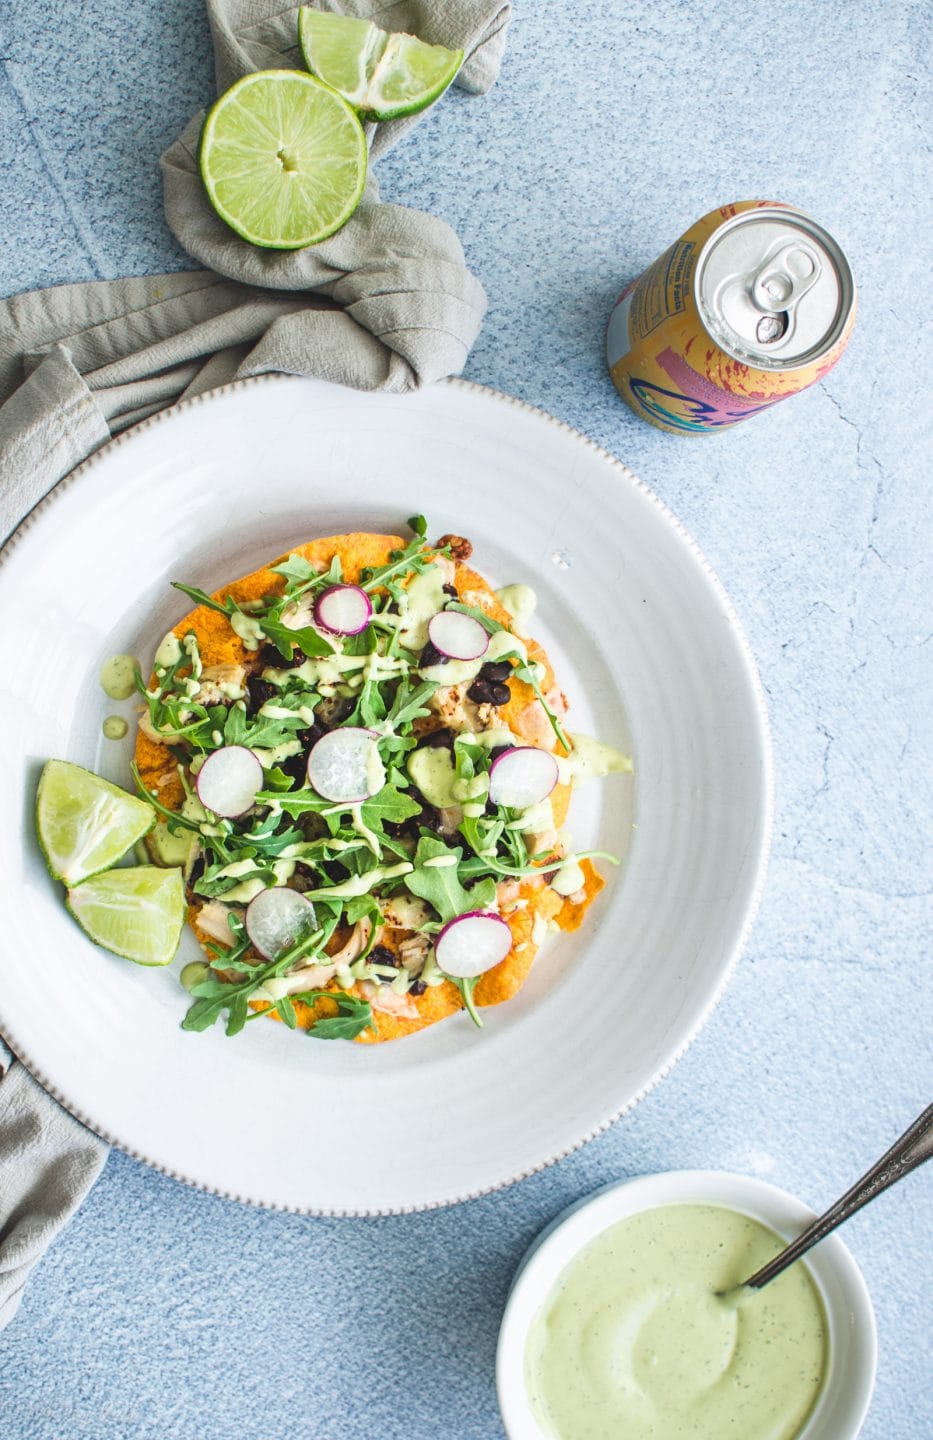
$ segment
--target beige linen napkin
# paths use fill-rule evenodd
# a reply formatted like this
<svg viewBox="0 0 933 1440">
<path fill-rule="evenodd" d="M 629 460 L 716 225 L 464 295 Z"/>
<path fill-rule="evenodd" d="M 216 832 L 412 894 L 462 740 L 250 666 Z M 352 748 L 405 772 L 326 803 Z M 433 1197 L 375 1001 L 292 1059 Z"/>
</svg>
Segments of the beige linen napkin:
<svg viewBox="0 0 933 1440">
<path fill-rule="evenodd" d="M 238 378 L 275 370 L 313 376 L 363 389 L 407 390 L 461 371 L 484 315 L 485 297 L 451 228 L 433 216 L 380 201 L 372 170 L 360 208 L 342 230 L 322 244 L 297 252 L 260 251 L 239 238 L 218 219 L 206 200 L 197 171 L 198 115 L 162 158 L 166 215 L 180 243 L 206 270 L 57 287 L 0 301 L 0 542 L 65 474 L 119 431 L 181 399 Z M 0 1328 L 15 1314 L 29 1270 L 81 1202 L 105 1162 L 106 1146 L 46 1093 L 0 1041 Z M 457 83 L 462 89 L 483 94 L 497 78 L 510 6 L 495 0 L 326 0 L 320 8 L 345 12 L 467 52 Z M 296 35 L 297 7 L 277 0 L 207 0 L 214 41 L 218 92 L 251 69 L 300 65 Z M 419 117 L 368 127 L 372 158 L 387 150 Z"/>
</svg>

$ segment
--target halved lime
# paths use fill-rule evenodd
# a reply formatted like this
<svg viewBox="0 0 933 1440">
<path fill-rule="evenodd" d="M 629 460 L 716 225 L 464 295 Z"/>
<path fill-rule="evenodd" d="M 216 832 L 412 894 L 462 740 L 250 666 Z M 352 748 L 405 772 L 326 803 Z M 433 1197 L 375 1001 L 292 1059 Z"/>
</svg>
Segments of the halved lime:
<svg viewBox="0 0 933 1440">
<path fill-rule="evenodd" d="M 367 156 L 365 138 L 357 114 L 334 90 L 308 74 L 289 70 L 256 71 L 240 79 L 218 99 L 206 118 L 200 142 L 200 170 L 211 203 L 221 219 L 246 240 L 266 248 L 297 249 L 322 241 L 346 223 L 358 204 L 365 184 Z"/>
<path fill-rule="evenodd" d="M 115 864 L 153 825 L 156 813 L 149 804 L 75 764 L 59 760 L 49 760 L 43 769 L 38 788 L 36 817 L 39 842 L 52 875 L 71 887 Z"/>
<path fill-rule="evenodd" d="M 367 118 L 384 121 L 418 113 L 439 97 L 455 78 L 465 53 L 429 44 L 411 35 L 382 31 L 373 22 L 321 11 L 304 5 L 299 12 L 299 38 L 307 69 L 340 93 L 352 106 Z"/>
<path fill-rule="evenodd" d="M 167 870 L 154 866 L 115 869 L 89 879 L 69 891 L 66 900 L 69 909 L 87 935 L 98 944 L 117 955 L 146 966 L 163 966 L 170 963 L 177 950 L 186 916 L 186 902 L 181 869 Z"/>
</svg>

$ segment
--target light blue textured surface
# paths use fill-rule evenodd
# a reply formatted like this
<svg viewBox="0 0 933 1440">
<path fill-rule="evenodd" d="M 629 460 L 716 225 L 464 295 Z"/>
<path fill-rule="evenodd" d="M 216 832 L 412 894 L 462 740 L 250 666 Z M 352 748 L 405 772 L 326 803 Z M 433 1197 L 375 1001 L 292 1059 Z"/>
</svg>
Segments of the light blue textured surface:
<svg viewBox="0 0 933 1440">
<path fill-rule="evenodd" d="M 454 224 L 490 297 L 490 313 L 466 374 L 549 409 L 619 454 L 680 515 L 718 571 L 744 621 L 769 697 L 777 767 L 777 817 L 769 884 L 751 943 L 725 999 L 689 1054 L 635 1113 L 567 1161 L 507 1191 L 447 1212 L 374 1221 L 313 1220 L 256 1212 L 189 1190 L 116 1153 L 91 1197 L 31 1281 L 19 1316 L 0 1340 L 0 1433 L 9 1440 L 498 1440 L 493 1368 L 497 1324 L 512 1271 L 532 1237 L 567 1203 L 610 1179 L 673 1167 L 732 1168 L 765 1176 L 819 1207 L 844 1189 L 930 1099 L 931 584 L 929 343 L 929 8 L 904 0 L 699 7 L 676 0 L 645 6 L 539 0 L 514 18 L 501 83 L 484 101 L 450 95 L 379 169 L 385 197 L 433 210 Z M 125 5 L 89 0 L 51 12 L 29 0 L 13 0 L 0 82 L 0 150 L 5 192 L 0 284 L 4 294 L 44 284 L 187 266 L 163 222 L 157 157 L 186 120 L 211 94 L 210 46 L 200 0 Z M 722 202 L 748 197 L 786 198 L 820 217 L 847 248 L 860 288 L 860 316 L 848 355 L 822 385 L 740 429 L 707 440 L 668 437 L 638 422 L 617 400 L 601 360 L 604 324 L 615 294 L 701 213 Z M 845 1234 L 874 1295 L 881 1341 L 878 1385 L 864 1440 L 928 1440 L 933 1428 L 928 1366 L 931 1178 L 918 1174 L 851 1221 Z"/>
</svg>

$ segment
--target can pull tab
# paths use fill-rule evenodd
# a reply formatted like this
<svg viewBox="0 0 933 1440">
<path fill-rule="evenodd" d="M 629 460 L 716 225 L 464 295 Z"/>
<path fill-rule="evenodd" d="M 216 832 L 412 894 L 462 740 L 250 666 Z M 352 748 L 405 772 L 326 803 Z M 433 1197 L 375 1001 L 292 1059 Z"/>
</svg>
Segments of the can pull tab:
<svg viewBox="0 0 933 1440">
<path fill-rule="evenodd" d="M 783 246 L 768 258 L 752 278 L 750 288 L 752 300 L 758 309 L 769 314 L 792 311 L 819 278 L 822 268 L 819 256 L 811 246 L 796 240 Z"/>
</svg>

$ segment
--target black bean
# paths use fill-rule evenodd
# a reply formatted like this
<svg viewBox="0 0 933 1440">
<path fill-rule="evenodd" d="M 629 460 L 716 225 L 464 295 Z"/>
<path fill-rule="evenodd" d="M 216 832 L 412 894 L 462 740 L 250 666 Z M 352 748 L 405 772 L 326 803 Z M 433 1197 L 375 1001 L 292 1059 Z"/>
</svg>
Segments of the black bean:
<svg viewBox="0 0 933 1440">
<path fill-rule="evenodd" d="M 398 970 L 402 965 L 401 957 L 395 954 L 386 947 L 381 945 L 375 945 L 367 958 L 367 964 L 389 967 Z M 380 984 L 391 984 L 394 977 L 386 976 L 379 976 L 375 977 Z"/>
<path fill-rule="evenodd" d="M 510 744 L 493 747 L 489 753 L 490 764 L 494 763 L 497 758 L 511 749 L 516 747 Z"/>
<path fill-rule="evenodd" d="M 452 598 L 457 599 L 458 597 L 458 592 L 455 586 L 451 584 L 445 584 L 443 587 L 443 592 Z"/>
<path fill-rule="evenodd" d="M 300 788 L 304 786 L 307 776 L 307 754 L 302 752 L 278 761 L 278 767 Z"/>
<path fill-rule="evenodd" d="M 443 727 L 419 737 L 419 747 L 436 748 L 450 748 L 454 741 L 454 733 L 449 727 Z"/>
<path fill-rule="evenodd" d="M 385 822 L 384 828 L 389 835 L 397 839 L 410 839 L 416 841 L 419 837 L 420 829 L 425 828 L 435 833 L 440 833 L 441 823 L 439 812 L 433 807 L 424 802 L 419 813 L 401 822 Z"/>
<path fill-rule="evenodd" d="M 493 700 L 492 692 L 492 688 L 489 682 L 481 679 L 476 679 L 471 685 L 467 692 L 468 698 L 478 705 L 487 704 L 491 704 Z"/>
<path fill-rule="evenodd" d="M 253 673 L 248 676 L 246 681 L 247 693 L 247 703 L 246 707 L 248 716 L 254 716 L 265 702 L 274 698 L 278 693 L 275 687 L 263 680 L 259 674 Z"/>
<path fill-rule="evenodd" d="M 419 668 L 438 665 L 447 664 L 450 657 L 444 655 L 429 641 L 425 646 L 421 653 L 419 661 Z"/>
<path fill-rule="evenodd" d="M 269 644 L 263 644 L 257 654 L 262 668 L 270 668 L 281 669 L 294 668 L 301 665 L 306 658 L 296 645 L 291 660 L 286 659 L 280 652 L 276 646 Z"/>
<path fill-rule="evenodd" d="M 188 878 L 188 882 L 189 886 L 193 887 L 204 873 L 205 867 L 205 859 L 203 853 L 199 853 L 194 860 L 191 867 Z"/>
<path fill-rule="evenodd" d="M 417 979 L 411 982 L 408 993 L 412 996 L 421 996 L 428 988 L 425 982 L 419 979 Z"/>
<path fill-rule="evenodd" d="M 497 708 L 508 704 L 511 698 L 511 692 L 509 686 L 503 683 L 493 683 L 491 686 L 491 703 Z"/>
<path fill-rule="evenodd" d="M 502 682 L 508 680 L 512 672 L 511 662 L 507 661 L 488 662 L 482 666 L 479 675 L 481 679 L 491 682 Z"/>
</svg>

